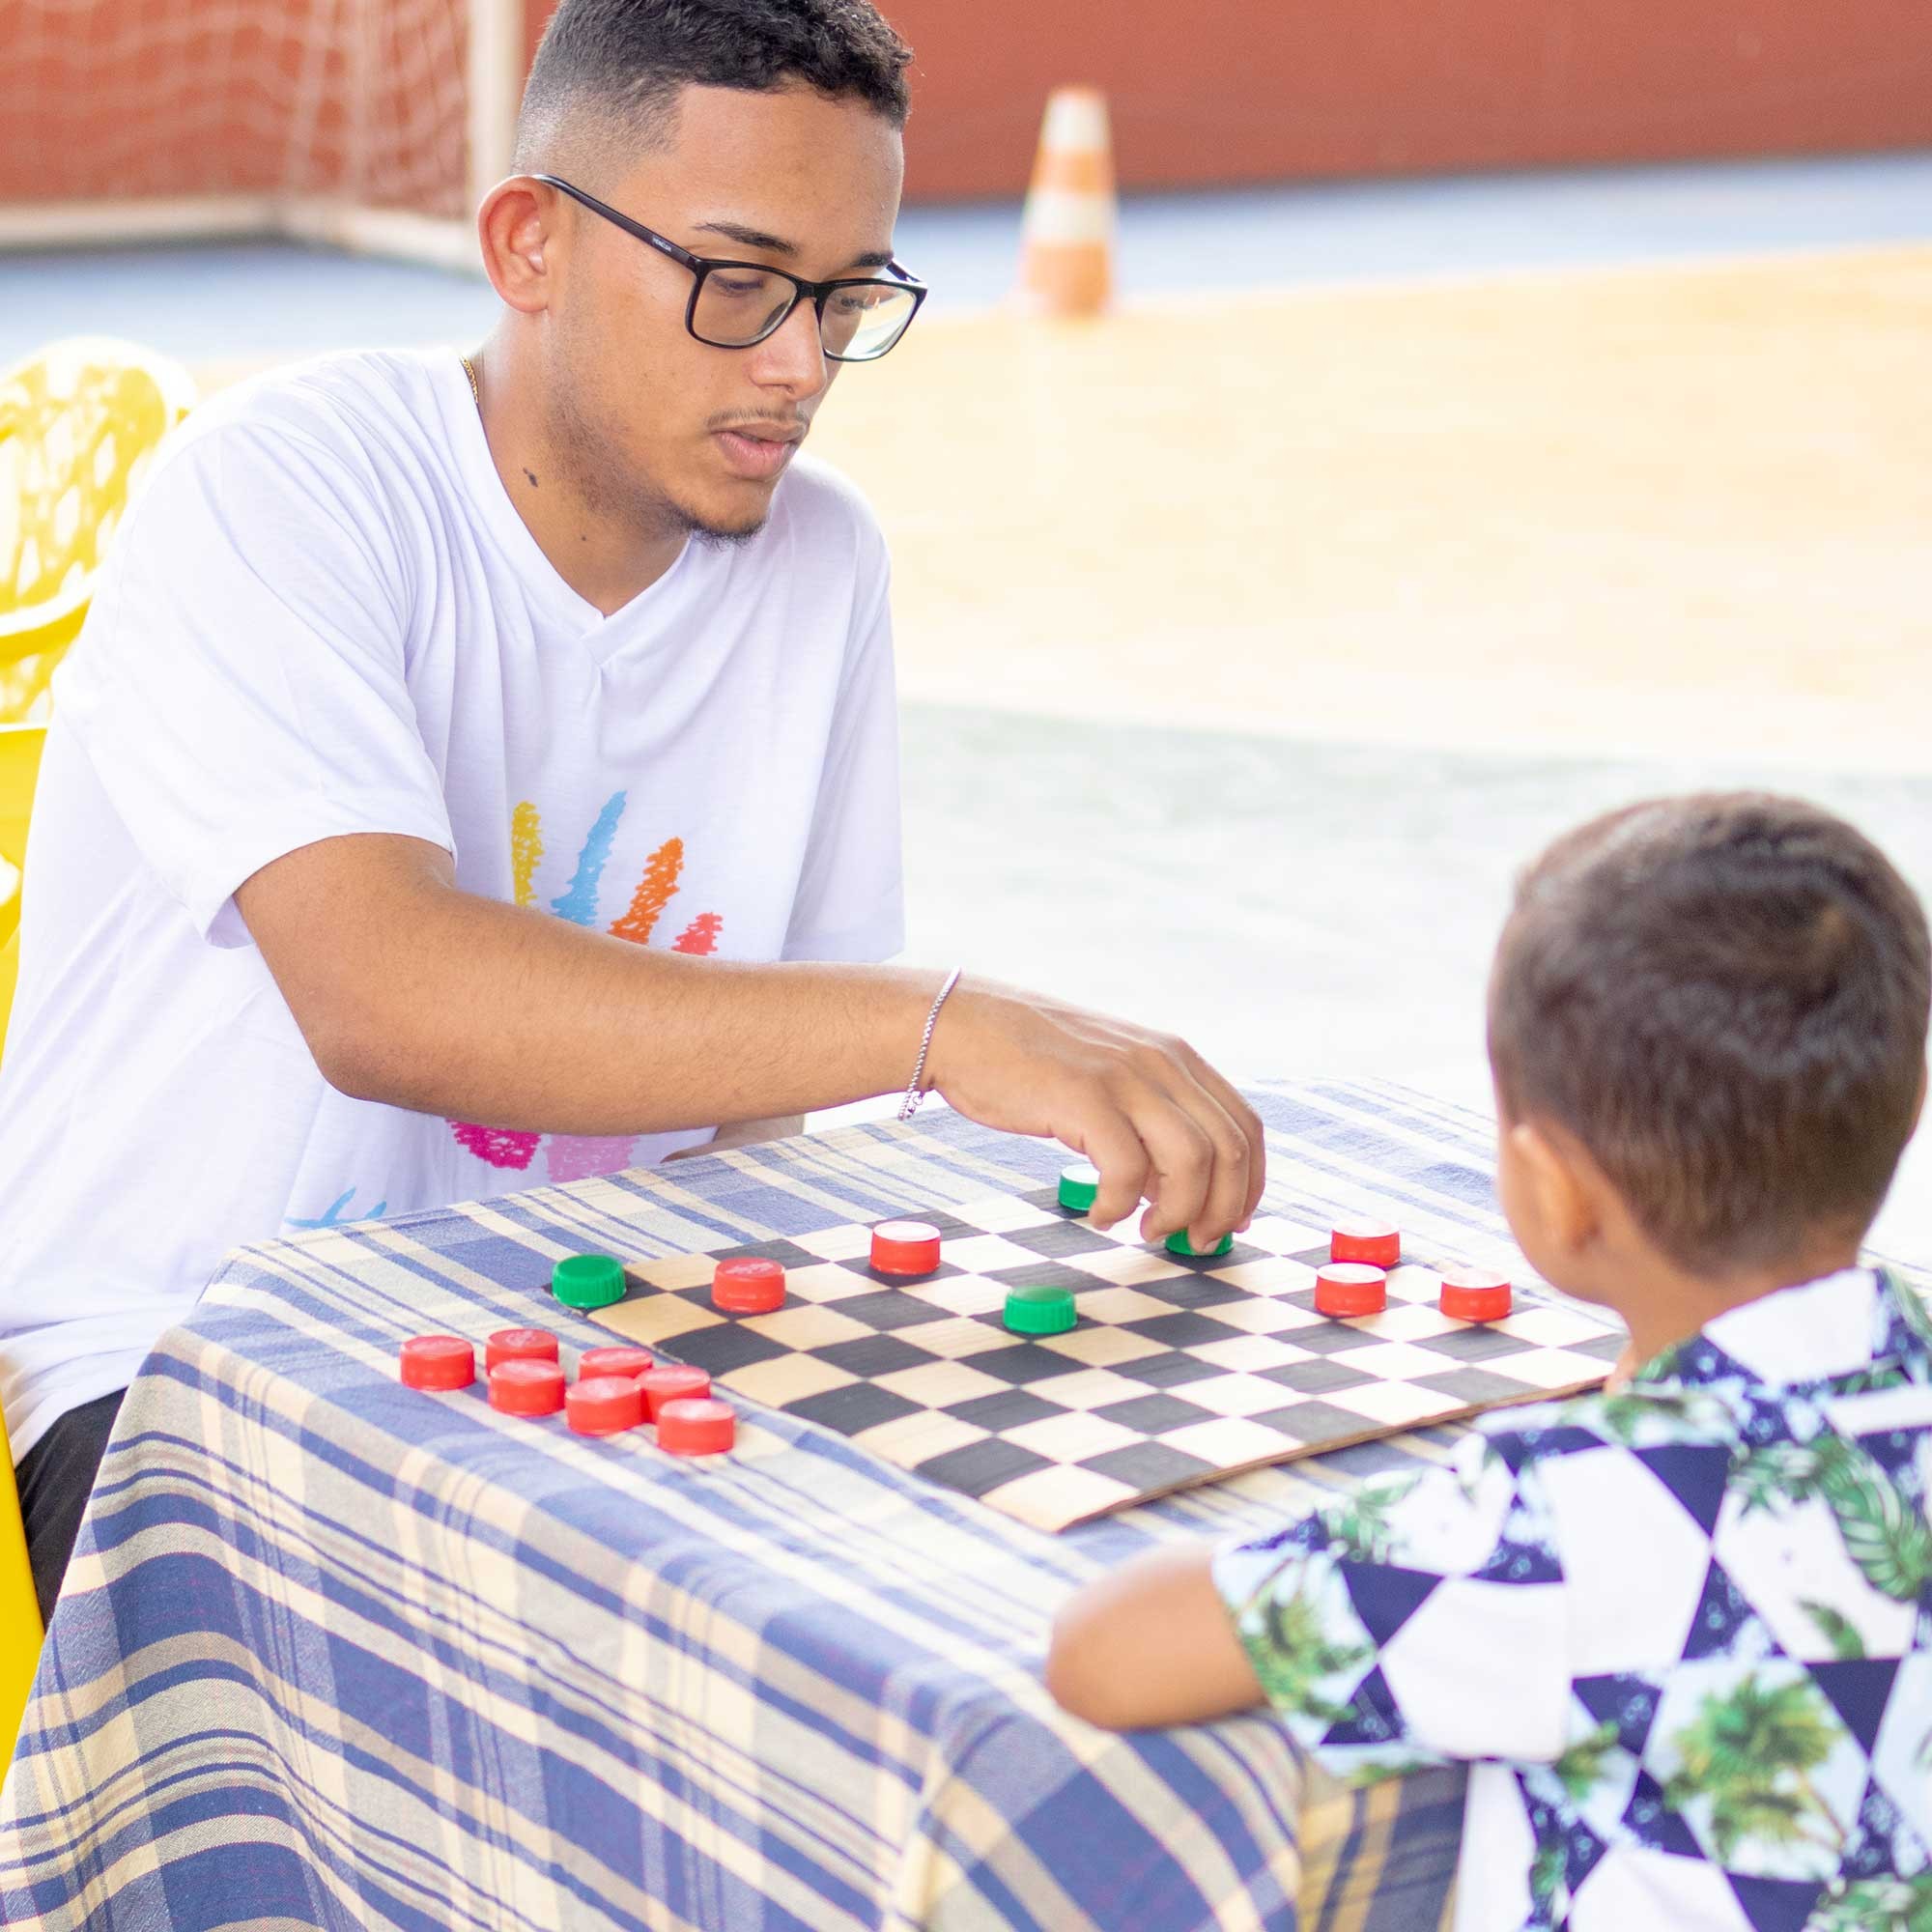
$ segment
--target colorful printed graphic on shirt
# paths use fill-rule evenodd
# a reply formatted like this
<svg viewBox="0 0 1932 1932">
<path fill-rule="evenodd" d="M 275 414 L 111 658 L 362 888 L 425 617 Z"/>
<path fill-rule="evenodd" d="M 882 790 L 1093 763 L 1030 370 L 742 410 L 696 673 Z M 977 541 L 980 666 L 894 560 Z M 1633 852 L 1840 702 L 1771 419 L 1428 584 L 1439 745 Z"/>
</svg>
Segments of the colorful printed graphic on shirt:
<svg viewBox="0 0 1932 1932">
<path fill-rule="evenodd" d="M 627 806 L 627 793 L 618 790 L 606 803 L 581 846 L 568 886 L 549 903 L 551 912 L 579 925 L 593 927 L 600 922 L 600 884 Z M 648 945 L 671 900 L 678 895 L 685 859 L 684 841 L 673 836 L 653 850 L 625 910 L 605 928 L 612 935 L 639 945 Z M 630 1164 L 637 1137 L 549 1136 L 548 1177 L 558 1183 L 618 1171 Z M 512 882 L 515 903 L 523 908 L 536 905 L 536 873 L 546 852 L 541 816 L 534 803 L 523 800 L 513 810 L 510 833 Z M 528 1170 L 545 1135 L 451 1121 L 455 1139 L 473 1155 L 498 1169 Z M 724 923 L 720 913 L 699 912 L 671 944 L 670 950 L 695 956 L 714 953 Z"/>
<path fill-rule="evenodd" d="M 1488 1873 L 1464 1922 L 1517 1929 L 1636 1925 L 1642 1898 L 1655 1924 L 1750 1932 L 1932 1932 L 1932 1339 L 1913 1290 L 1857 1269 L 1747 1306 L 1646 1366 L 1625 1390 L 1492 1419 L 1454 1467 L 1375 1486 L 1264 1541 L 1221 1552 L 1215 1572 L 1263 1689 L 1294 1734 L 1332 1771 L 1360 1782 L 1459 1758 L 1506 1762 L 1535 1853 L 1527 1874 Z M 1817 1379 L 1784 1379 L 1811 1361 L 1836 1365 Z M 1605 1554 L 1641 1548 L 1636 1565 Z"/>
</svg>

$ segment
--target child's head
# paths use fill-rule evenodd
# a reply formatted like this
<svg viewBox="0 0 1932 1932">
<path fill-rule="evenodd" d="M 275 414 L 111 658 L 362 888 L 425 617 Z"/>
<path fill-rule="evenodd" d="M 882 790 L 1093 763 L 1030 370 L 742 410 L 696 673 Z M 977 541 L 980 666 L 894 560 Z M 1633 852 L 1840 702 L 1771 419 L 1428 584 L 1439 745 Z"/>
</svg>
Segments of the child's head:
<svg viewBox="0 0 1932 1932">
<path fill-rule="evenodd" d="M 1764 794 L 1712 794 L 1646 803 L 1605 815 L 1557 840 L 1522 876 L 1497 950 L 1489 995 L 1489 1044 L 1502 1125 L 1500 1187 L 1513 1229 L 1533 1265 L 1562 1288 L 1620 1305 L 1619 1277 L 1642 1266 L 1719 1284 L 1801 1278 L 1810 1258 L 1850 1257 L 1879 1208 L 1921 1102 L 1931 975 L 1926 919 L 1913 892 L 1880 851 L 1848 824 L 1806 803 Z"/>
</svg>

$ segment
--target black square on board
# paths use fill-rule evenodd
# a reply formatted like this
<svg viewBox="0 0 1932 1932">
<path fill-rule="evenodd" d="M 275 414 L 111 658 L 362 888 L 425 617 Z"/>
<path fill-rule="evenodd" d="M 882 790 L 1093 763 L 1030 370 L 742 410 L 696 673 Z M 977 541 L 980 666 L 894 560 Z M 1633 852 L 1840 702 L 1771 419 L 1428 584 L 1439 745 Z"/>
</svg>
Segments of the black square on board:
<svg viewBox="0 0 1932 1932">
<path fill-rule="evenodd" d="M 1350 1436 L 1380 1431 L 1383 1426 L 1341 1407 L 1316 1400 L 1307 1400 L 1248 1418 L 1265 1426 L 1279 1429 L 1300 1441 L 1315 1443 L 1343 1440 Z"/>
<path fill-rule="evenodd" d="M 1471 1326 L 1432 1337 L 1418 1338 L 1418 1346 L 1459 1362 L 1477 1363 L 1522 1351 L 1526 1346 L 1522 1341 L 1485 1326 Z"/>
<path fill-rule="evenodd" d="M 1149 1435 L 1156 1435 L 1194 1424 L 1216 1419 L 1214 1412 L 1173 1395 L 1157 1392 L 1111 1404 L 1094 1410 L 1096 1416 Z"/>
<path fill-rule="evenodd" d="M 967 1358 L 968 1366 L 1015 1386 L 1022 1386 L 1050 1378 L 1077 1373 L 1083 1365 L 1039 1345 L 1029 1342 L 977 1353 Z"/>
<path fill-rule="evenodd" d="M 874 1334 L 808 1350 L 812 1357 L 854 1376 L 875 1378 L 906 1369 L 928 1364 L 935 1359 L 930 1352 L 889 1334 Z"/>
<path fill-rule="evenodd" d="M 1119 1244 L 1107 1236 L 1097 1233 L 1083 1221 L 1054 1221 L 1041 1226 L 1007 1232 L 1003 1237 L 1016 1245 L 1050 1259 L 1057 1259 L 1115 1250 Z"/>
<path fill-rule="evenodd" d="M 920 1410 L 919 1405 L 871 1383 L 863 1382 L 833 1389 L 783 1405 L 784 1411 L 849 1436 L 875 1426 Z"/>
<path fill-rule="evenodd" d="M 1229 1372 L 1184 1351 L 1172 1350 L 1163 1353 L 1145 1357 L 1134 1361 L 1110 1365 L 1111 1373 L 1156 1388 L 1168 1388 L 1222 1375 Z"/>
<path fill-rule="evenodd" d="M 900 1289 L 909 1285 L 920 1286 L 964 1274 L 965 1270 L 944 1260 L 936 1269 L 915 1276 L 885 1273 L 872 1267 L 867 1260 L 855 1260 L 844 1264 L 854 1275 L 890 1289 Z"/>
<path fill-rule="evenodd" d="M 1198 1312 L 1179 1312 L 1169 1315 L 1140 1319 L 1120 1325 L 1127 1331 L 1171 1349 L 1196 1348 L 1209 1343 L 1241 1338 L 1244 1332 Z"/>
<path fill-rule="evenodd" d="M 1571 1351 L 1580 1353 L 1600 1361 L 1614 1363 L 1620 1358 L 1626 1346 L 1625 1337 L 1612 1333 L 1566 1345 Z"/>
<path fill-rule="evenodd" d="M 1526 1391 L 1522 1383 L 1475 1366 L 1464 1365 L 1414 1379 L 1414 1386 L 1467 1404 L 1505 1402 L 1522 1397 Z"/>
<path fill-rule="evenodd" d="M 1076 1294 L 1093 1292 L 1113 1286 L 1100 1277 L 1081 1270 L 1076 1264 L 1045 1259 L 1036 1262 L 989 1271 L 983 1278 L 1006 1287 L 1039 1286 L 1065 1289 Z"/>
<path fill-rule="evenodd" d="M 1319 1395 L 1362 1385 L 1374 1378 L 1347 1366 L 1346 1359 L 1319 1358 L 1307 1361 L 1290 1363 L 1259 1371 L 1260 1376 L 1298 1394 Z"/>
<path fill-rule="evenodd" d="M 1010 1388 L 970 1399 L 949 1406 L 944 1412 L 964 1421 L 997 1433 L 1065 1413 L 1062 1406 L 1028 1393 L 1023 1388 Z"/>
<path fill-rule="evenodd" d="M 1206 1275 L 1182 1274 L 1159 1280 L 1134 1283 L 1134 1291 L 1180 1309 L 1207 1308 L 1254 1298 L 1254 1292 Z"/>
<path fill-rule="evenodd" d="M 1127 1484 L 1137 1491 L 1149 1492 L 1172 1488 L 1212 1473 L 1214 1464 L 1160 1442 L 1129 1444 L 1081 1461 L 1081 1466 Z"/>
<path fill-rule="evenodd" d="M 1313 1354 L 1321 1355 L 1340 1354 L 1377 1343 L 1380 1338 L 1342 1322 L 1325 1320 L 1319 1322 L 1281 1331 L 1283 1340 Z"/>
<path fill-rule="evenodd" d="M 915 1466 L 914 1474 L 975 1497 L 1036 1470 L 1054 1466 L 1048 1460 L 1007 1439 L 991 1438 L 943 1453 Z"/>
<path fill-rule="evenodd" d="M 784 1346 L 744 1325 L 722 1321 L 716 1327 L 696 1330 L 674 1337 L 666 1346 L 666 1352 L 681 1363 L 703 1369 L 715 1378 L 748 1366 L 793 1352 Z"/>
<path fill-rule="evenodd" d="M 838 1299 L 829 1304 L 837 1313 L 882 1332 L 910 1328 L 925 1323 L 952 1319 L 951 1312 L 895 1288 Z"/>
<path fill-rule="evenodd" d="M 774 1261 L 787 1268 L 817 1265 L 821 1259 L 791 1240 L 780 1237 L 716 1250 L 716 1259 L 761 1259 Z"/>
</svg>

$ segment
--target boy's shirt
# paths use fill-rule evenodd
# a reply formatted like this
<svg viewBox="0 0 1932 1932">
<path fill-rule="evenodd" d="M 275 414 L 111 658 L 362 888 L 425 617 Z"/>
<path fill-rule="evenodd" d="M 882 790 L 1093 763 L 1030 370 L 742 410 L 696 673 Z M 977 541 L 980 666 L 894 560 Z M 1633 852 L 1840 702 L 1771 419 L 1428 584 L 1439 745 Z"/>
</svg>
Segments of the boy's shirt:
<svg viewBox="0 0 1932 1932">
<path fill-rule="evenodd" d="M 1857 1268 L 1737 1308 L 1644 1367 L 1625 1389 L 1492 1418 L 1452 1467 L 1375 1487 L 1271 1538 L 1222 1551 L 1214 1573 L 1263 1687 L 1297 1738 L 1332 1772 L 1359 1780 L 1447 1761 L 1473 1761 L 1459 1882 L 1457 1932 L 1915 1932 L 1932 1922 L 1932 1546 L 1925 1506 L 1932 1470 L 1932 1323 L 1915 1295 L 1884 1275 Z"/>
</svg>

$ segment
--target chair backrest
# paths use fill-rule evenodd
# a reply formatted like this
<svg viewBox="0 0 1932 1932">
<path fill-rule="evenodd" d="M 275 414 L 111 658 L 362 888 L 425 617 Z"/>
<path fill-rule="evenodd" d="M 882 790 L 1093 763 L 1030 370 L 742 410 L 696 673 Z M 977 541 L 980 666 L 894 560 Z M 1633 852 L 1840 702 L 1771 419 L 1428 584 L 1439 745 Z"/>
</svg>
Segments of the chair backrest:
<svg viewBox="0 0 1932 1932">
<path fill-rule="evenodd" d="M 163 437 L 186 412 L 194 398 L 193 381 L 172 359 L 108 337 L 79 337 L 57 342 L 0 375 L 0 723 L 44 717 L 48 680 L 60 656 L 80 629 L 95 576 L 119 520 Z"/>
<path fill-rule="evenodd" d="M 4 1421 L 0 1417 L 0 1776 L 11 1758 L 40 1654 L 43 1633 Z"/>
<path fill-rule="evenodd" d="M 4 1057 L 7 1029 L 17 975 L 20 889 L 29 818 L 45 735 L 44 725 L 0 724 L 0 1057 Z"/>
</svg>

